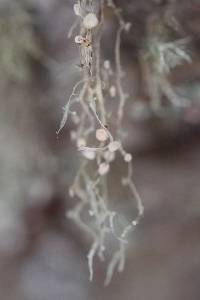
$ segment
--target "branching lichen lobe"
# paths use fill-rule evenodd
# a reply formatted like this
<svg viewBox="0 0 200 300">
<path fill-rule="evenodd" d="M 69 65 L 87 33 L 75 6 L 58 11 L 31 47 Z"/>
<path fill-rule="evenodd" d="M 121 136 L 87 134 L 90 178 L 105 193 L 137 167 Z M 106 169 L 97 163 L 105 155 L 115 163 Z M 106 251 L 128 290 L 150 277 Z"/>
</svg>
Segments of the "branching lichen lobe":
<svg viewBox="0 0 200 300">
<path fill-rule="evenodd" d="M 80 66 L 83 77 L 74 87 L 68 102 L 64 109 L 64 114 L 58 132 L 64 127 L 69 115 L 73 113 L 72 118 L 76 126 L 71 135 L 77 146 L 80 156 L 80 168 L 69 191 L 70 197 L 74 197 L 78 198 L 78 203 L 72 210 L 67 213 L 68 217 L 72 218 L 78 226 L 90 236 L 93 242 L 88 254 L 88 263 L 91 281 L 93 278 L 93 262 L 96 254 L 102 262 L 105 258 L 106 244 L 106 237 L 111 235 L 118 241 L 118 249 L 113 253 L 107 269 L 105 284 L 108 285 L 116 268 L 120 272 L 124 269 L 125 259 L 125 252 L 128 233 L 135 228 L 143 214 L 143 206 L 140 197 L 132 180 L 132 155 L 126 152 L 122 146 L 123 142 L 120 136 L 120 130 L 124 113 L 124 108 L 127 96 L 123 89 L 122 82 L 122 71 L 120 53 L 121 35 L 124 30 L 128 31 L 130 27 L 130 23 L 125 22 L 120 11 L 111 0 L 100 0 L 96 1 L 88 0 L 83 0 L 77 2 L 74 6 L 74 11 L 77 17 L 75 24 L 70 30 L 69 37 L 74 32 L 75 26 L 80 25 L 80 31 L 75 37 L 75 42 L 79 48 L 80 58 Z M 121 179 L 121 185 L 123 189 L 128 189 L 137 205 L 138 213 L 136 217 L 126 226 L 122 230 L 120 234 L 116 232 L 115 225 L 120 215 L 109 208 L 109 199 L 110 193 L 107 181 L 107 176 L 111 176 L 112 165 L 116 159 L 117 153 L 121 155 L 123 160 L 125 169 L 127 168 L 127 175 Z M 105 6 L 109 7 L 118 20 L 119 28 L 116 35 L 115 56 L 115 64 L 116 74 L 112 73 L 111 64 L 108 60 L 103 62 L 101 51 L 101 41 L 103 32 L 104 16 L 104 12 Z M 109 99 L 105 99 L 105 95 L 110 93 L 112 97 L 118 96 L 119 100 L 116 104 L 118 107 L 116 117 L 118 121 L 115 128 L 110 129 L 109 122 L 110 114 L 107 103 Z M 71 111 L 74 101 L 80 105 L 81 113 Z M 109 81 L 114 79 L 115 85 L 104 84 L 102 77 L 103 73 Z M 88 219 L 83 218 L 83 212 L 88 211 Z"/>
</svg>

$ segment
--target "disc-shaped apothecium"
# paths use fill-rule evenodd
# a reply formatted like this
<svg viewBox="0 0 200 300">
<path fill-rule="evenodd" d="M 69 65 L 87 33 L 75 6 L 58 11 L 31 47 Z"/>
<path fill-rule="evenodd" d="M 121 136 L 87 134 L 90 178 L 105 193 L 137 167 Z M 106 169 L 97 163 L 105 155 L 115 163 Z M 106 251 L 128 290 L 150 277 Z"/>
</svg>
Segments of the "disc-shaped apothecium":
<svg viewBox="0 0 200 300">
<path fill-rule="evenodd" d="M 119 150 L 119 149 L 121 145 L 119 141 L 114 141 L 110 143 L 108 147 L 108 148 L 110 152 L 114 152 L 118 150 Z"/>
<path fill-rule="evenodd" d="M 77 44 L 81 44 L 83 41 L 83 37 L 81 35 L 77 35 L 76 37 L 75 35 L 75 43 Z"/>
<path fill-rule="evenodd" d="M 81 16 L 82 12 L 81 7 L 79 3 L 78 3 L 74 4 L 74 5 L 73 9 L 74 7 L 74 11 L 75 15 L 80 16 Z"/>
<path fill-rule="evenodd" d="M 99 22 L 97 16 L 93 13 L 89 13 L 84 17 L 83 22 L 83 24 L 86 29 L 92 29 L 96 27 L 97 26 Z"/>
<path fill-rule="evenodd" d="M 110 165 L 107 163 L 104 162 L 100 164 L 98 169 L 98 173 L 102 176 L 108 173 L 110 169 Z"/>
<path fill-rule="evenodd" d="M 89 160 L 94 160 L 96 156 L 95 152 L 92 150 L 84 150 L 83 152 L 82 150 L 82 155 Z"/>
<path fill-rule="evenodd" d="M 124 159 L 126 162 L 130 162 L 132 159 L 132 155 L 130 153 L 126 153 L 124 157 Z"/>
<path fill-rule="evenodd" d="M 101 142 L 103 142 L 107 140 L 108 139 L 108 135 L 105 129 L 101 128 L 99 129 L 97 129 L 96 132 L 96 139 Z"/>
</svg>

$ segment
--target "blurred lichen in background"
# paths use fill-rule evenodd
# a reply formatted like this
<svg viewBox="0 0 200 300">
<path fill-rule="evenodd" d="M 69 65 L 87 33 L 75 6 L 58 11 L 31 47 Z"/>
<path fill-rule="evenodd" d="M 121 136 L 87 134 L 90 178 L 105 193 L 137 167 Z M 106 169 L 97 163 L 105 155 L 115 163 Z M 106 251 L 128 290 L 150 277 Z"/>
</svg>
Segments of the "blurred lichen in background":
<svg viewBox="0 0 200 300">
<path fill-rule="evenodd" d="M 9 1 L 0 1 L 0 128 L 1 126 L 0 137 L 1 142 L 0 157 L 1 172 L 0 179 L 0 252 L 7 253 L 16 253 L 25 247 L 27 229 L 23 215 L 27 204 L 27 195 L 31 193 L 34 179 L 33 160 L 38 161 L 39 157 L 37 153 L 41 153 L 40 160 L 43 161 L 42 152 L 37 142 L 31 146 L 31 141 L 36 140 L 38 135 L 37 129 L 35 129 L 35 116 L 40 97 L 35 97 L 36 90 L 36 84 L 33 78 L 33 64 L 41 59 L 41 47 L 35 31 L 34 17 L 32 7 L 28 1 Z M 35 169 L 37 168 L 35 162 Z"/>
<path fill-rule="evenodd" d="M 27 1 L 9 1 L 4 2 L 0 4 L 0 42 L 1 46 L 0 53 L 0 71 L 1 81 L 10 79 L 19 82 L 26 82 L 30 77 L 30 68 L 29 64 L 31 59 L 38 60 L 41 58 L 41 52 L 38 39 L 36 37 L 34 30 L 34 19 L 30 10 L 30 3 Z"/>
</svg>

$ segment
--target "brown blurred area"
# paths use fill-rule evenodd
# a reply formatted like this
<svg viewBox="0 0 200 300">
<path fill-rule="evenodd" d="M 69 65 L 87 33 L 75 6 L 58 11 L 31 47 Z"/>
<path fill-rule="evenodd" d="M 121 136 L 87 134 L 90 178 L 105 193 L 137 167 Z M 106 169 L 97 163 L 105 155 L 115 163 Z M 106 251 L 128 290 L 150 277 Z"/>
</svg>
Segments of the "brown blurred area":
<svg viewBox="0 0 200 300">
<path fill-rule="evenodd" d="M 174 12 L 183 29 L 183 35 L 191 38 L 190 51 L 193 62 L 174 69 L 170 79 L 176 91 L 181 93 L 191 101 L 191 105 L 183 110 L 177 111 L 171 108 L 162 118 L 152 115 L 148 108 L 140 66 L 139 54 L 145 36 L 146 24 L 156 11 L 162 10 L 167 1 L 115 1 L 121 6 L 128 21 L 133 22 L 132 39 L 125 36 L 122 42 L 122 53 L 123 63 L 126 74 L 124 85 L 130 93 L 130 99 L 126 107 L 126 117 L 124 122 L 126 147 L 133 155 L 133 160 L 135 181 L 144 203 L 145 214 L 137 229 L 130 237 L 125 270 L 122 274 L 115 274 L 111 283 L 106 289 L 103 285 L 106 267 L 95 260 L 95 280 L 90 283 L 86 256 L 90 245 L 83 233 L 66 216 L 66 211 L 75 204 L 68 197 L 68 188 L 78 168 L 78 163 L 74 145 L 70 142 L 69 131 L 70 125 L 63 130 L 58 139 L 56 134 L 62 114 L 62 107 L 66 102 L 79 75 L 78 62 L 78 52 L 72 40 L 67 39 L 67 32 L 74 20 L 73 0 L 46 0 L 22 1 L 0 0 L 0 7 L 0 180 L 0 300 L 119 300 L 200 300 L 200 294 L 200 149 L 200 6 L 199 1 L 186 0 L 174 1 Z M 115 22 L 108 10 L 106 18 L 104 57 L 113 61 L 113 50 L 107 40 L 114 40 Z M 114 168 L 111 185 L 112 205 L 120 193 L 118 182 L 119 162 Z M 122 208 L 130 218 L 136 208 L 122 198 L 116 201 L 116 207 Z"/>
</svg>

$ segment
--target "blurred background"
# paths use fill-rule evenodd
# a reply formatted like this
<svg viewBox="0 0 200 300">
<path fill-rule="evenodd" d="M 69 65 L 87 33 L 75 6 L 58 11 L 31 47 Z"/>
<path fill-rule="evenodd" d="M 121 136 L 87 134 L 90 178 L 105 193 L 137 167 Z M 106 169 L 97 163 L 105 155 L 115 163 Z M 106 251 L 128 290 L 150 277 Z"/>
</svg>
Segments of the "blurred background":
<svg viewBox="0 0 200 300">
<path fill-rule="evenodd" d="M 123 10 L 125 18 L 133 24 L 130 35 L 124 35 L 122 42 L 122 59 L 126 76 L 123 83 L 130 95 L 126 108 L 126 117 L 123 125 L 126 132 L 124 142 L 127 150 L 133 154 L 134 174 L 136 184 L 143 200 L 146 214 L 130 239 L 125 270 L 122 274 L 115 274 L 111 283 L 107 288 L 103 287 L 106 265 L 95 261 L 95 275 L 94 282 L 90 283 L 86 256 L 91 245 L 85 236 L 66 216 L 66 211 L 75 204 L 68 197 L 68 188 L 76 173 L 78 163 L 74 145 L 70 140 L 69 129 L 71 124 L 62 131 L 58 139 L 56 134 L 62 115 L 62 110 L 80 73 L 76 66 L 79 62 L 77 49 L 72 39 L 67 39 L 68 30 L 74 21 L 73 0 L 0 0 L 0 7 L 0 255 L 0 300 L 88 300 L 92 299 L 155 300 L 200 300 L 200 294 L 200 155 L 200 0 L 164 1 L 149 0 L 115 1 Z M 161 17 L 168 5 L 172 8 L 181 29 L 169 34 L 178 38 L 189 37 L 188 50 L 193 62 L 187 63 L 174 69 L 169 78 L 174 90 L 188 101 L 189 105 L 178 109 L 168 105 L 163 115 L 153 113 L 149 107 L 149 99 L 142 70 L 141 55 L 145 42 L 149 37 L 149 27 L 157 16 Z M 113 50 L 111 41 L 115 39 L 116 22 L 110 10 L 106 11 L 103 45 L 103 56 L 113 62 Z M 114 166 L 112 185 L 112 197 L 118 194 L 117 174 L 121 163 Z M 130 204 L 125 201 L 123 205 L 117 201 L 116 206 L 132 214 Z"/>
</svg>

